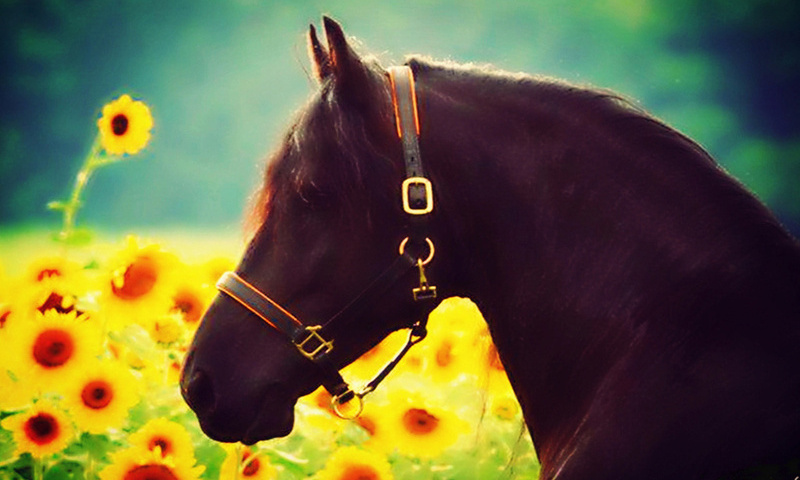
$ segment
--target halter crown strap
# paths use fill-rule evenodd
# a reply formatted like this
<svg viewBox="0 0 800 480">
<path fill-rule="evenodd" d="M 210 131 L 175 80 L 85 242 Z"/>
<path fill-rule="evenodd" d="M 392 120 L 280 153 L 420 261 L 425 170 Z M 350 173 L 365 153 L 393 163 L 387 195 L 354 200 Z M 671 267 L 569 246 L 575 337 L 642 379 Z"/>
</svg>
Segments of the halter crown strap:
<svg viewBox="0 0 800 480">
<path fill-rule="evenodd" d="M 402 188 L 403 207 L 406 213 L 413 215 L 423 215 L 431 212 L 433 208 L 433 198 L 431 182 L 424 175 L 418 139 L 420 131 L 415 86 L 413 73 L 409 66 L 391 66 L 388 70 L 392 91 L 392 99 L 395 113 L 397 133 L 401 141 L 407 178 L 403 183 Z"/>
</svg>

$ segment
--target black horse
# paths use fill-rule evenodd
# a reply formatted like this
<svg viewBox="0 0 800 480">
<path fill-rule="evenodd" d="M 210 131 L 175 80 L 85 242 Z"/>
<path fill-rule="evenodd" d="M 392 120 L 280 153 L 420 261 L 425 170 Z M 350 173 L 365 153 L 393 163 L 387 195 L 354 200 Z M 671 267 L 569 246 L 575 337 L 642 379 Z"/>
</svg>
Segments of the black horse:
<svg viewBox="0 0 800 480">
<path fill-rule="evenodd" d="M 695 143 L 612 94 L 519 74 L 412 58 L 407 63 L 416 79 L 420 151 L 433 192 L 434 210 L 425 215 L 408 215 L 400 199 L 405 173 L 404 147 L 397 133 L 393 87 L 384 67 L 355 53 L 338 24 L 325 17 L 326 48 L 310 33 L 312 60 L 321 86 L 297 117 L 270 162 L 254 207 L 255 234 L 236 272 L 236 283 L 269 294 L 271 308 L 287 322 L 315 323 L 333 316 L 354 297 L 363 308 L 346 310 L 350 318 L 329 327 L 324 339 L 308 335 L 326 361 L 310 362 L 283 333 L 257 318 L 227 286 L 207 311 L 186 358 L 181 391 L 210 438 L 253 443 L 291 432 L 295 400 L 329 379 L 328 373 L 354 360 L 394 330 L 412 325 L 435 305 L 414 301 L 410 292 L 421 280 L 413 261 L 376 295 L 358 295 L 398 259 L 397 243 L 421 230 L 435 247 L 435 257 L 423 271 L 443 296 L 466 295 L 480 306 L 520 403 L 542 466 L 541 478 L 580 479 L 745 478 L 757 471 L 798 475 L 800 447 L 800 247 L 768 210 Z M 417 240 L 417 257 L 432 254 Z"/>
</svg>

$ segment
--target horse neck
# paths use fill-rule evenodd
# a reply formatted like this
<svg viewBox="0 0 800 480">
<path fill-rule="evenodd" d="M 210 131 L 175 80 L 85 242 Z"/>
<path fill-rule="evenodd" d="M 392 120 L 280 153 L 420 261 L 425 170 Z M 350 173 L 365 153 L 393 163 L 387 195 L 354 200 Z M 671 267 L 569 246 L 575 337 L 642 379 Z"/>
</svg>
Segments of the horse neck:
<svg viewBox="0 0 800 480">
<path fill-rule="evenodd" d="M 564 87 L 530 89 L 534 96 L 503 104 L 503 99 L 487 97 L 470 104 L 457 100 L 457 86 L 429 82 L 424 92 L 426 121 L 431 126 L 422 146 L 437 193 L 437 224 L 441 247 L 453 294 L 468 296 L 480 306 L 521 404 L 541 461 L 551 463 L 580 428 L 596 391 L 633 342 L 640 336 L 647 321 L 674 285 L 670 281 L 693 269 L 713 269 L 714 264 L 749 249 L 765 235 L 778 240 L 789 250 L 797 250 L 768 212 L 736 183 L 727 178 L 695 144 L 643 116 L 618 109 L 619 118 L 605 118 L 582 99 L 573 100 Z M 736 243 L 721 241 L 732 232 L 749 231 L 749 223 L 762 225 L 754 235 L 739 235 Z M 629 131 L 641 127 L 640 137 L 625 141 Z"/>
</svg>

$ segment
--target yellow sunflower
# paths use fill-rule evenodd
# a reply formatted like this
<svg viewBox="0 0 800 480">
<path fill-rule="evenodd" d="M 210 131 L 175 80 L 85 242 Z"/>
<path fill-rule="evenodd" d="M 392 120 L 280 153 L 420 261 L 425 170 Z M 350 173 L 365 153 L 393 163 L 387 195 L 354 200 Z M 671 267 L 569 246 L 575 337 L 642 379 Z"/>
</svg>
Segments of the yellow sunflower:
<svg viewBox="0 0 800 480">
<path fill-rule="evenodd" d="M 34 386 L 41 392 L 56 390 L 74 380 L 74 375 L 82 369 L 100 354 L 102 347 L 100 334 L 95 325 L 86 320 L 84 316 L 77 316 L 75 312 L 60 313 L 52 309 L 42 313 L 36 313 L 37 318 L 32 321 L 19 321 L 10 326 L 9 336 L 15 340 L 10 347 L 9 366 L 19 377 Z"/>
<path fill-rule="evenodd" d="M 373 377 L 384 365 L 390 361 L 406 342 L 408 335 L 408 330 L 401 330 L 392 333 L 377 345 L 362 355 L 356 361 L 344 368 L 343 372 L 347 378 L 351 377 L 361 381 L 367 381 Z M 418 372 L 414 362 L 409 362 L 405 360 L 398 365 L 395 375 L 400 372 L 410 370 Z"/>
<path fill-rule="evenodd" d="M 178 343 L 185 335 L 186 329 L 179 313 L 175 312 L 143 318 L 142 325 L 147 331 L 151 339 L 159 344 L 165 345 Z"/>
<path fill-rule="evenodd" d="M 199 267 L 198 278 L 200 285 L 205 287 L 209 287 L 214 291 L 217 280 L 226 272 L 234 270 L 237 264 L 230 258 L 223 256 L 216 256 L 218 257 L 213 257 L 204 263 Z"/>
<path fill-rule="evenodd" d="M 153 120 L 148 106 L 140 101 L 135 101 L 126 93 L 103 107 L 101 117 L 97 123 L 101 138 L 101 145 L 109 155 L 135 154 L 145 147 L 150 138 L 150 131 L 153 126 Z"/>
<path fill-rule="evenodd" d="M 139 401 L 138 380 L 130 370 L 115 360 L 98 360 L 86 366 L 64 390 L 64 402 L 72 417 L 80 429 L 91 433 L 100 434 L 111 428 L 119 428 L 126 418 L 129 410 Z"/>
<path fill-rule="evenodd" d="M 101 301 L 110 329 L 119 329 L 130 323 L 141 322 L 145 319 L 167 313 L 172 305 L 172 297 L 174 286 L 174 268 L 178 260 L 171 254 L 162 250 L 158 244 L 140 246 L 136 238 L 131 236 L 127 238 L 126 246 L 109 260 L 107 271 L 101 282 Z"/>
<path fill-rule="evenodd" d="M 397 388 L 388 394 L 388 402 L 380 408 L 375 420 L 383 428 L 377 428 L 371 440 L 371 445 L 388 452 L 396 448 L 401 454 L 421 458 L 436 458 L 446 449 L 454 444 L 461 436 L 469 431 L 470 424 L 455 413 L 434 403 L 429 396 L 421 392 L 414 392 Z"/>
<path fill-rule="evenodd" d="M 190 435 L 186 429 L 180 424 L 159 417 L 151 420 L 129 437 L 129 441 L 132 446 L 146 450 L 156 452 L 161 456 L 174 458 L 178 461 L 190 464 L 194 464 L 194 449 Z"/>
<path fill-rule="evenodd" d="M 347 446 L 338 449 L 332 454 L 323 470 L 317 473 L 318 480 L 389 480 L 393 479 L 390 465 L 385 456 L 379 453 L 365 450 L 351 446 Z"/>
<path fill-rule="evenodd" d="M 269 480 L 278 478 L 276 469 L 269 461 L 266 457 L 255 452 L 250 447 L 238 446 L 226 448 L 227 456 L 223 462 L 220 471 L 220 480 L 228 480 L 238 478 L 244 480 Z"/>
<path fill-rule="evenodd" d="M 516 419 L 521 410 L 519 403 L 514 395 L 498 395 L 493 397 L 492 396 L 490 408 L 492 414 L 501 419 L 506 420 L 511 420 Z"/>
<path fill-rule="evenodd" d="M 65 414 L 48 401 L 39 401 L 28 410 L 4 419 L 0 424 L 5 429 L 11 431 L 17 447 L 15 454 L 29 453 L 37 459 L 60 451 L 66 447 L 73 438 L 73 429 Z"/>
<path fill-rule="evenodd" d="M 193 466 L 193 462 L 182 458 L 161 455 L 160 451 L 133 447 L 111 454 L 112 463 L 100 472 L 99 476 L 101 480 L 198 480 L 204 470 L 204 466 Z"/>
<path fill-rule="evenodd" d="M 184 276 L 178 283 L 172 297 L 172 306 L 170 311 L 179 314 L 185 326 L 192 331 L 196 330 L 199 325 L 200 320 L 216 294 L 216 289 L 206 284 L 197 284 Z"/>
<path fill-rule="evenodd" d="M 71 283 L 75 281 L 75 277 L 79 277 L 83 276 L 83 272 L 79 264 L 62 256 L 42 256 L 34 260 L 28 265 L 25 279 L 31 284 L 51 282 L 66 282 Z"/>
</svg>

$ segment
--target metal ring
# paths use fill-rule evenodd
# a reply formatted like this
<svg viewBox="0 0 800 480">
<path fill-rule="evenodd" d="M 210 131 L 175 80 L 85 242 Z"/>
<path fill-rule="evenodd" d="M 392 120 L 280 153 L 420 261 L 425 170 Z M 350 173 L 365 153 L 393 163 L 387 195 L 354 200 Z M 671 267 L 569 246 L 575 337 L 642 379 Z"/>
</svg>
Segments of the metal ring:
<svg viewBox="0 0 800 480">
<path fill-rule="evenodd" d="M 360 416 L 363 410 L 364 406 L 364 402 L 362 396 L 356 393 L 354 394 L 352 399 L 345 402 L 339 402 L 340 395 L 331 398 L 331 406 L 333 410 L 338 417 L 342 419 L 348 420 L 352 420 Z M 348 415 L 341 411 L 340 406 L 347 404 L 354 400 L 358 402 L 354 413 Z"/>
<path fill-rule="evenodd" d="M 434 245 L 430 238 L 426 237 L 425 240 L 427 242 L 429 249 L 429 254 L 427 258 L 422 261 L 422 265 L 426 265 L 434 258 L 435 250 Z M 399 246 L 399 251 L 400 255 L 403 255 L 405 251 L 405 247 L 408 241 L 409 241 L 409 237 L 405 237 L 401 242 Z"/>
</svg>

